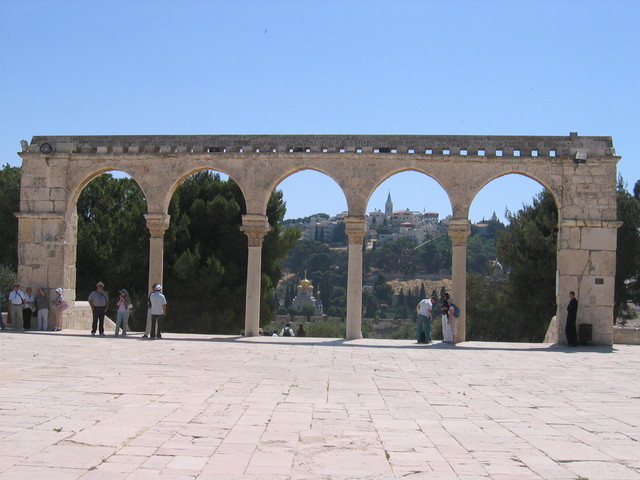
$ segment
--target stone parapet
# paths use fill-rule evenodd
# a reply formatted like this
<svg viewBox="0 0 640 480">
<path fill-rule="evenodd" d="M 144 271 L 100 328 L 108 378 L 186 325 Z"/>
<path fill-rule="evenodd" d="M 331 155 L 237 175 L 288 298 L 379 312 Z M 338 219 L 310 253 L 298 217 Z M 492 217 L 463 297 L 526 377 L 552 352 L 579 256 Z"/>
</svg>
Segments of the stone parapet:
<svg viewBox="0 0 640 480">
<path fill-rule="evenodd" d="M 616 156 L 611 137 L 580 137 L 574 134 L 567 136 L 499 136 L 467 135 L 165 135 L 143 136 L 33 136 L 27 152 L 48 151 L 46 144 L 53 150 L 47 154 L 64 153 L 106 155 L 137 154 L 180 155 L 191 154 L 258 153 L 262 154 L 285 153 L 320 153 L 407 154 L 494 157 L 510 157 L 567 156 L 576 157 L 579 163 L 591 157 Z"/>
<path fill-rule="evenodd" d="M 640 328 L 636 327 L 626 327 L 614 326 L 613 331 L 613 344 L 640 345 Z"/>
</svg>

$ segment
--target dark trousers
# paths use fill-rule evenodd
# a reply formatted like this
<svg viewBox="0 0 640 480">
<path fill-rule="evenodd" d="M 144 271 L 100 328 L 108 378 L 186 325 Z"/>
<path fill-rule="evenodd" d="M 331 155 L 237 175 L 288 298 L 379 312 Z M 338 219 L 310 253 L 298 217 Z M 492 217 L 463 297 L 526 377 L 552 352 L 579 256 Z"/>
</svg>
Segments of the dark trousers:
<svg viewBox="0 0 640 480">
<path fill-rule="evenodd" d="M 31 325 L 32 311 L 30 308 L 27 308 L 23 309 L 23 325 L 24 329 L 31 329 Z"/>
<path fill-rule="evenodd" d="M 569 346 L 578 346 L 578 339 L 576 327 L 576 320 L 568 318 L 566 324 L 565 328 L 565 332 L 567 340 Z"/>
<path fill-rule="evenodd" d="M 162 332 L 161 326 L 163 315 L 156 315 L 152 314 L 151 317 L 151 323 L 150 338 L 162 338 L 161 332 Z M 157 332 L 156 329 L 156 321 L 157 323 Z"/>
<path fill-rule="evenodd" d="M 93 307 L 93 318 L 91 334 L 95 334 L 99 323 L 99 333 L 102 334 L 104 333 L 104 322 L 106 306 L 100 307 Z"/>
</svg>

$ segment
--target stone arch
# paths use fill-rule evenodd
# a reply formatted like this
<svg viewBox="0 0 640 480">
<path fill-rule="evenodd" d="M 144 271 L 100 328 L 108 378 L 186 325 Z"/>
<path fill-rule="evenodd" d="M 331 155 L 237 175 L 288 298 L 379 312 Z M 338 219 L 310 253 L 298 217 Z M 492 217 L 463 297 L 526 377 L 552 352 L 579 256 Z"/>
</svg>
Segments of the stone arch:
<svg viewBox="0 0 640 480">
<path fill-rule="evenodd" d="M 136 177 L 136 171 L 130 171 L 125 167 L 107 166 L 99 169 L 93 170 L 90 171 L 77 176 L 69 186 L 70 193 L 66 210 L 68 214 L 77 205 L 77 201 L 80 195 L 89 183 L 101 175 L 112 171 L 116 171 L 124 173 L 130 177 L 138 186 L 141 190 L 146 202 L 149 197 L 145 191 L 145 185 L 144 181 L 139 181 Z"/>
<path fill-rule="evenodd" d="M 339 187 L 347 202 L 347 197 L 343 185 L 333 176 L 333 172 L 315 165 L 308 164 L 304 164 L 289 168 L 288 168 L 281 173 L 273 180 L 266 185 L 264 191 L 264 195 L 259 203 L 261 206 L 260 210 L 261 214 L 265 214 L 272 191 L 275 191 L 282 182 L 293 176 L 297 173 L 305 171 L 313 171 L 325 175 Z"/>
<path fill-rule="evenodd" d="M 503 172 L 496 173 L 484 179 L 482 184 L 475 190 L 469 192 L 472 197 L 469 207 L 473 202 L 482 189 L 489 185 L 493 181 L 509 175 L 519 175 L 531 179 L 550 192 L 559 211 L 560 212 L 562 189 L 547 175 L 539 175 L 540 172 L 532 173 L 529 171 L 515 169 L 511 169 Z"/>
<path fill-rule="evenodd" d="M 221 173 L 228 176 L 231 179 L 237 184 L 242 194 L 245 204 L 247 203 L 246 185 L 243 189 L 243 184 L 234 178 L 237 174 L 236 172 L 231 173 L 215 165 L 203 165 L 196 167 L 191 167 L 179 173 L 177 177 L 171 177 L 167 183 L 168 188 L 166 189 L 162 198 L 161 206 L 162 210 L 161 213 L 168 214 L 169 205 L 173 196 L 180 185 L 190 176 L 200 172 L 209 170 Z"/>
<path fill-rule="evenodd" d="M 145 216 L 150 233 L 150 278 L 162 278 L 162 239 L 168 224 L 168 192 L 173 192 L 180 176 L 204 169 L 215 169 L 229 175 L 239 185 L 248 207 L 241 226 L 249 241 L 245 335 L 258 335 L 259 295 L 248 294 L 260 290 L 260 262 L 262 239 L 269 229 L 265 213 L 269 195 L 280 181 L 296 171 L 309 168 L 326 174 L 340 186 L 347 200 L 346 232 L 349 237 L 349 277 L 347 315 L 347 339 L 360 338 L 362 245 L 365 232 L 364 214 L 371 194 L 384 179 L 400 171 L 417 170 L 437 180 L 450 198 L 453 215 L 448 227 L 453 246 L 454 290 L 462 292 L 458 305 L 464 300 L 465 257 L 469 206 L 479 190 L 492 179 L 510 173 L 528 175 L 551 191 L 559 208 L 558 290 L 578 290 L 582 299 L 578 317 L 593 325 L 594 343 L 611 345 L 613 339 L 612 314 L 616 240 L 616 165 L 620 158 L 616 155 L 611 137 L 581 137 L 574 132 L 567 136 L 374 135 L 181 135 L 143 136 L 34 136 L 30 143 L 21 141 L 23 162 L 19 218 L 18 277 L 43 285 L 61 285 L 71 289 L 70 259 L 76 252 L 65 240 L 74 227 L 68 210 L 81 183 L 100 171 L 123 170 L 137 182 L 145 196 L 149 212 Z"/>
<path fill-rule="evenodd" d="M 366 195 L 366 200 L 365 205 L 368 205 L 374 192 L 386 181 L 396 175 L 408 172 L 414 172 L 425 175 L 427 177 L 435 181 L 442 189 L 446 195 L 451 207 L 453 206 L 450 195 L 437 176 L 421 168 L 415 167 L 411 168 L 399 168 L 395 170 L 385 172 L 383 177 L 375 179 L 376 183 Z"/>
</svg>

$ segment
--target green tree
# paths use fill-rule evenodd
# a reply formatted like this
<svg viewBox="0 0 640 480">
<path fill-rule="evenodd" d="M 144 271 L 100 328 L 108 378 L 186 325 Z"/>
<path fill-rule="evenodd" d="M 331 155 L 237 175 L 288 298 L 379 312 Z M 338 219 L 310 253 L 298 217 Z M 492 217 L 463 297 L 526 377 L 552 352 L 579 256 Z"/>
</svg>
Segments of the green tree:
<svg viewBox="0 0 640 480">
<path fill-rule="evenodd" d="M 134 311 L 142 311 L 146 301 L 148 274 L 148 263 L 149 235 L 144 217 L 146 210 L 146 201 L 138 185 L 130 178 L 116 178 L 107 173 L 97 177 L 88 184 L 81 193 L 77 202 L 78 223 L 77 252 L 76 295 L 78 299 L 86 299 L 99 280 L 104 282 L 109 293 L 113 299 L 120 288 L 127 288 L 137 306 Z M 134 312 L 132 322 L 138 329 L 146 319 L 143 314 L 138 317 Z"/>
<path fill-rule="evenodd" d="M 2 235 L 0 235 L 0 265 L 4 265 L 16 272 L 18 261 L 18 220 L 15 214 L 20 210 L 20 191 L 21 167 L 12 167 L 7 164 L 0 171 L 0 224 L 2 227 Z"/>
<path fill-rule="evenodd" d="M 633 196 L 626 189 L 622 177 L 619 177 L 617 187 L 617 215 L 622 224 L 617 231 L 616 269 L 614 303 L 614 323 L 619 316 L 623 318 L 632 316 L 628 306 L 628 302 L 640 303 L 640 285 L 639 281 L 640 268 L 640 181 L 636 182 Z"/>
<path fill-rule="evenodd" d="M 556 249 L 558 226 L 558 218 L 557 209 L 552 195 L 546 190 L 535 197 L 531 206 L 526 206 L 515 214 L 507 212 L 509 224 L 506 230 L 499 235 L 496 245 L 498 258 L 510 268 L 509 281 L 505 286 L 504 303 L 500 303 L 499 318 L 508 323 L 509 336 L 500 340 L 542 342 L 549 322 L 556 310 L 555 294 Z M 489 314 L 485 314 L 483 319 L 477 317 L 475 321 L 488 321 Z M 480 295 L 482 304 L 488 303 Z"/>
<path fill-rule="evenodd" d="M 337 222 L 336 226 L 333 232 L 331 242 L 335 244 L 346 245 L 348 241 L 348 238 L 346 234 L 346 225 L 344 221 L 339 221 L 341 222 Z"/>
<path fill-rule="evenodd" d="M 233 180 L 222 181 L 219 175 L 208 170 L 189 176 L 176 191 L 170 203 L 169 211 L 172 221 L 165 235 L 165 284 L 170 306 L 167 327 L 175 331 L 218 333 L 236 333 L 241 330 L 244 323 L 247 263 L 247 237 L 241 230 L 242 216 L 246 209 L 241 191 Z M 261 304 L 260 312 L 261 325 L 270 321 L 276 308 L 272 299 L 278 282 L 282 275 L 281 261 L 299 237 L 299 229 L 284 230 L 281 224 L 286 210 L 281 191 L 277 191 L 272 194 L 267 207 L 267 214 L 270 230 L 264 237 L 262 249 Z"/>
<path fill-rule="evenodd" d="M 1 310 L 6 312 L 8 305 L 7 296 L 12 289 L 17 280 L 15 272 L 10 268 L 4 265 L 0 265 L 0 304 Z"/>
</svg>

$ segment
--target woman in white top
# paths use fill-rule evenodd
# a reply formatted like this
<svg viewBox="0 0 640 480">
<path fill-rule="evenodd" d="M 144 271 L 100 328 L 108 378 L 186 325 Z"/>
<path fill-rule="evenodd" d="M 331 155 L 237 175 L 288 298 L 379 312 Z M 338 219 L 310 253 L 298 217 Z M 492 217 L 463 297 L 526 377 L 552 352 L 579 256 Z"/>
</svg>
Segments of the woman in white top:
<svg viewBox="0 0 640 480">
<path fill-rule="evenodd" d="M 53 306 L 55 319 L 55 323 L 53 331 L 61 331 L 62 324 L 62 320 L 63 312 L 67 305 L 62 295 L 63 290 L 60 288 L 56 288 L 55 293 L 56 291 L 57 295 L 53 301 Z"/>
</svg>

